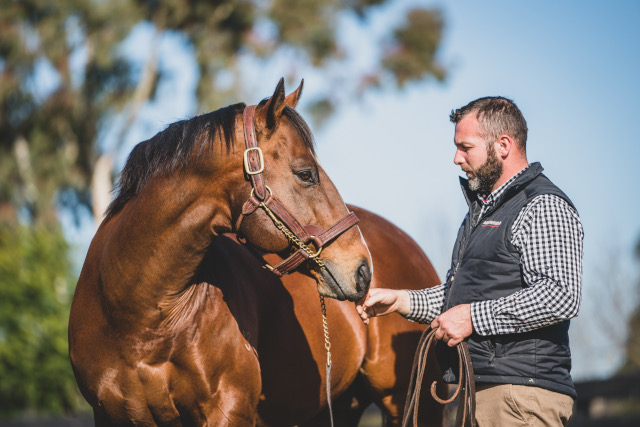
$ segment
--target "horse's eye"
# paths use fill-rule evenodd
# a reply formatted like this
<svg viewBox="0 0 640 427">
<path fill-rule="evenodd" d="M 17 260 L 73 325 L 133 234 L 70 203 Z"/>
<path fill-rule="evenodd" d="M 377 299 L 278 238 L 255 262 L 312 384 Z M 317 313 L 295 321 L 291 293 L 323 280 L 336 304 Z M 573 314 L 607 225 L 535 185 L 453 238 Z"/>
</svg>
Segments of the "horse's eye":
<svg viewBox="0 0 640 427">
<path fill-rule="evenodd" d="M 306 183 L 313 183 L 314 181 L 314 177 L 312 172 L 308 170 L 304 170 L 296 173 L 296 176 L 302 181 Z"/>
</svg>

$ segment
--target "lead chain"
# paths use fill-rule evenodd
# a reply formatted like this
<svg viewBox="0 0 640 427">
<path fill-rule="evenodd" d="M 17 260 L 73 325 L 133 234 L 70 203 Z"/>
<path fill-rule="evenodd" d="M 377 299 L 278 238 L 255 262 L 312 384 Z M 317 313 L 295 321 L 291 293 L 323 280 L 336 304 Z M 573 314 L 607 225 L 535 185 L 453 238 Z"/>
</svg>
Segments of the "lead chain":
<svg viewBox="0 0 640 427">
<path fill-rule="evenodd" d="M 324 262 L 319 259 L 318 256 L 322 250 L 322 247 L 315 253 L 291 231 L 286 225 L 282 223 L 265 203 L 261 202 L 259 206 L 262 207 L 272 220 L 277 228 L 293 243 L 305 252 L 322 269 L 326 268 Z M 323 327 L 325 343 L 325 348 L 327 353 L 326 372 L 326 389 L 329 413 L 331 423 L 331 427 L 335 426 L 334 425 L 331 397 L 331 392 L 330 387 L 331 381 L 332 361 L 330 349 L 331 347 L 324 297 L 319 295 L 320 299 L 323 323 Z"/>
<path fill-rule="evenodd" d="M 329 334 L 328 324 L 326 314 L 326 308 L 324 298 L 324 296 L 320 295 L 320 299 L 322 314 L 325 344 L 325 348 L 327 352 L 327 366 L 331 366 L 332 363 L 330 350 L 331 346 Z"/>
<path fill-rule="evenodd" d="M 261 202 L 260 205 L 270 217 L 276 226 L 290 241 L 296 245 L 305 252 L 307 253 L 308 257 L 313 259 L 320 268 L 324 269 L 326 264 L 318 258 L 318 256 L 322 250 L 320 249 L 315 253 L 293 233 L 289 229 L 286 225 L 281 222 L 264 202 Z"/>
<path fill-rule="evenodd" d="M 264 202 L 261 202 L 260 205 L 270 217 L 278 229 L 293 243 L 304 251 L 317 263 L 320 268 L 325 269 L 326 267 L 323 261 L 322 261 L 317 257 L 322 249 L 314 254 L 312 250 L 298 238 L 295 234 L 290 231 L 288 227 L 281 222 Z M 322 313 L 325 344 L 325 348 L 327 352 L 327 366 L 331 366 L 332 362 L 330 349 L 331 347 L 328 325 L 326 314 L 326 308 L 324 298 L 321 294 L 320 299 Z"/>
</svg>

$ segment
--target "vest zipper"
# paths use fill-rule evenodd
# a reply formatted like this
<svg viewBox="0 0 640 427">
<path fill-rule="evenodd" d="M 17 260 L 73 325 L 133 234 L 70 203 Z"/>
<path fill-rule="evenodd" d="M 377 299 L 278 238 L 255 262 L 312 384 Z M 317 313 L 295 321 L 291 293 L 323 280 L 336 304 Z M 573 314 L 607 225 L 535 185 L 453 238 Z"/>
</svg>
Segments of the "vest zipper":
<svg viewBox="0 0 640 427">
<path fill-rule="evenodd" d="M 470 230 L 465 230 L 461 240 L 458 252 L 458 256 L 456 264 L 452 273 L 449 277 L 449 291 L 447 292 L 447 296 L 445 304 L 445 307 L 452 308 L 449 305 L 449 300 L 454 280 L 461 263 L 462 258 L 464 254 L 466 248 L 467 238 L 471 239 L 471 235 L 475 230 L 480 223 L 481 218 L 479 217 L 475 225 L 473 223 L 473 213 L 471 208 L 468 217 L 470 225 L 464 227 Z M 485 212 L 485 217 L 487 214 Z"/>
</svg>

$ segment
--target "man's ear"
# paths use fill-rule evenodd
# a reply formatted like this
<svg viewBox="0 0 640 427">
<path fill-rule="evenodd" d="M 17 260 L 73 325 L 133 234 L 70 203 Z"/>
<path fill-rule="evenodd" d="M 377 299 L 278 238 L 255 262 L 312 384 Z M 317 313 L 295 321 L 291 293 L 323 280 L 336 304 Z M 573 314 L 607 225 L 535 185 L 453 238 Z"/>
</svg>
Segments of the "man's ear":
<svg viewBox="0 0 640 427">
<path fill-rule="evenodd" d="M 502 134 L 498 139 L 497 144 L 497 148 L 496 152 L 498 156 L 502 158 L 506 158 L 514 148 L 514 141 L 510 136 L 506 134 Z"/>
</svg>

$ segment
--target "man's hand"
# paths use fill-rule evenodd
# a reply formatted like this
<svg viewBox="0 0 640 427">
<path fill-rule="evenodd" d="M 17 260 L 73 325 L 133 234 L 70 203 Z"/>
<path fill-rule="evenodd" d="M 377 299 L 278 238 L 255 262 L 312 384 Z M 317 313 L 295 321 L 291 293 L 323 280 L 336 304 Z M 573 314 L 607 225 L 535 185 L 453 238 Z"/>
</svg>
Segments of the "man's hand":
<svg viewBox="0 0 640 427">
<path fill-rule="evenodd" d="M 471 316 L 470 304 L 461 304 L 450 309 L 438 316 L 431 324 L 431 328 L 436 330 L 435 339 L 442 339 L 448 346 L 453 347 L 464 340 L 467 337 L 473 333 L 473 326 Z"/>
<path fill-rule="evenodd" d="M 410 300 L 409 293 L 404 290 L 398 290 L 378 288 L 374 288 L 369 290 L 368 294 L 356 303 L 356 309 L 362 320 L 367 325 L 371 317 L 380 316 L 395 312 L 405 315 L 409 313 L 410 307 Z"/>
</svg>

